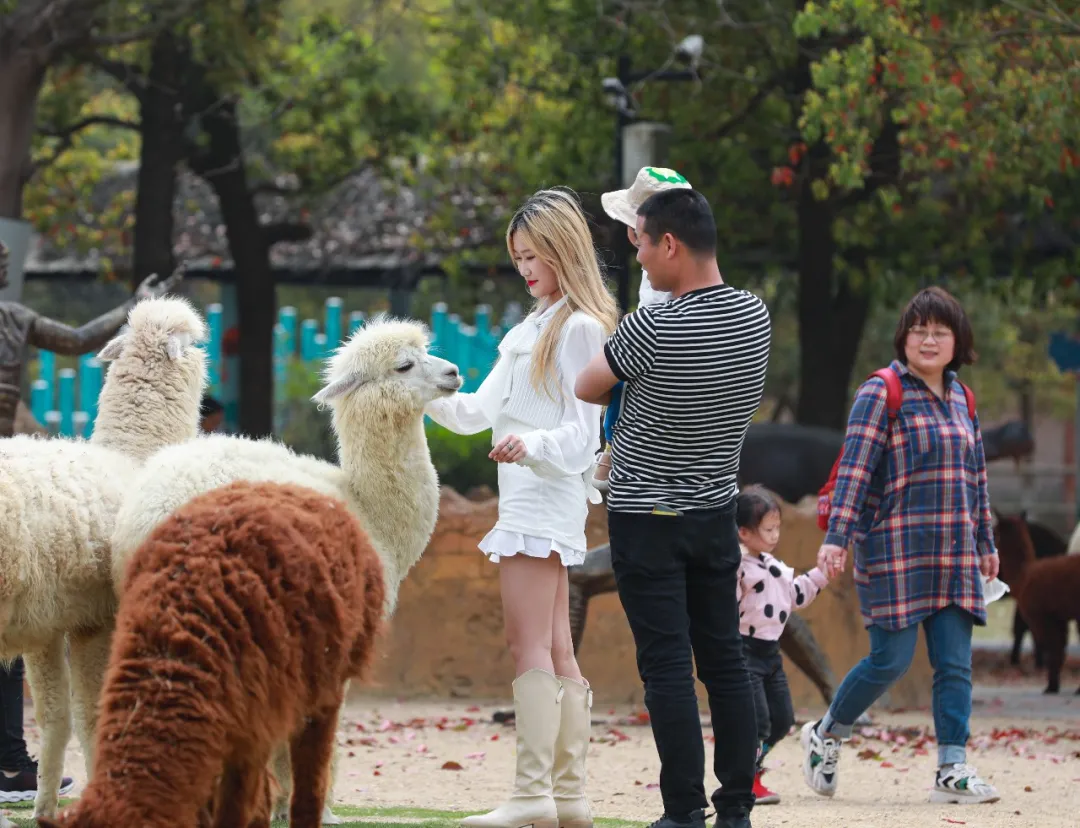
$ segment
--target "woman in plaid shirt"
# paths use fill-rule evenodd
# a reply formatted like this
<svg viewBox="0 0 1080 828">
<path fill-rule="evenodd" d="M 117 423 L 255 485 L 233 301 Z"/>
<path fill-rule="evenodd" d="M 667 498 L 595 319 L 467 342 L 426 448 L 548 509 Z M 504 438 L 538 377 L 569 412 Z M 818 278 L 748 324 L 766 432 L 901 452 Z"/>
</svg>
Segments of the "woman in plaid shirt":
<svg viewBox="0 0 1080 828">
<path fill-rule="evenodd" d="M 938 748 L 938 766 L 931 802 L 994 802 L 1000 797 L 994 787 L 983 781 L 965 760 L 972 700 L 971 647 L 973 625 L 987 623 L 981 576 L 996 578 L 998 567 L 987 487 L 987 473 L 978 417 L 969 418 L 964 390 L 956 379 L 956 369 L 975 360 L 972 329 L 960 304 L 947 291 L 934 287 L 920 291 L 909 303 L 898 324 L 894 342 L 897 358 L 889 367 L 900 376 L 903 402 L 894 421 L 888 422 L 885 381 L 873 376 L 858 389 L 849 418 L 825 540 L 817 562 L 831 579 L 844 569 L 848 543 L 855 543 L 854 574 L 863 620 L 869 631 L 871 652 L 846 675 L 823 719 L 806 724 L 801 733 L 806 781 L 815 792 L 830 797 L 836 792 L 840 741 L 850 737 L 854 721 L 910 668 L 921 622 L 934 672 L 933 709 Z"/>
</svg>

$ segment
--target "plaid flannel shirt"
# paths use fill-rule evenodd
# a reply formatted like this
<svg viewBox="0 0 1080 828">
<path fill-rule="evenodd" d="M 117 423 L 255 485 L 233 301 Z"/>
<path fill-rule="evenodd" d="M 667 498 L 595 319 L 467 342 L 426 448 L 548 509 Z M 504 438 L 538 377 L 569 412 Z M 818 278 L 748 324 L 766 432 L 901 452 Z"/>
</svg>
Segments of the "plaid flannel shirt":
<svg viewBox="0 0 1080 828">
<path fill-rule="evenodd" d="M 969 611 L 982 626 L 987 620 L 979 566 L 980 557 L 995 554 L 984 451 L 978 419 L 970 420 L 964 393 L 953 372 L 946 372 L 946 400 L 941 400 L 901 362 L 893 361 L 890 367 L 900 375 L 904 393 L 901 407 L 890 428 L 887 415 L 885 382 L 874 376 L 859 387 L 851 410 L 831 505 L 825 543 L 846 547 L 854 541 L 854 576 L 864 623 L 895 631 L 913 625 L 950 604 Z"/>
</svg>

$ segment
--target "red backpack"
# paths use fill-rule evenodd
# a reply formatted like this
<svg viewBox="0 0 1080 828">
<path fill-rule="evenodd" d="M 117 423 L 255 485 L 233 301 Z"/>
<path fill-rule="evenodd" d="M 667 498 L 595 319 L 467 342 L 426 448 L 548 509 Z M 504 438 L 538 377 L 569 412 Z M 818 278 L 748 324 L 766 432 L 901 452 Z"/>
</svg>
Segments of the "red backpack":
<svg viewBox="0 0 1080 828">
<path fill-rule="evenodd" d="M 885 382 L 887 391 L 887 412 L 889 426 L 896 419 L 902 403 L 903 389 L 900 376 L 890 368 L 886 367 L 873 372 L 868 378 L 879 377 Z M 823 531 L 827 531 L 831 507 L 831 496 L 836 484 L 838 469 L 843 452 L 842 448 L 835 461 L 828 479 L 819 491 L 818 506 L 818 525 Z M 964 384 L 960 383 L 964 391 L 970 418 L 974 421 L 976 409 L 974 393 Z"/>
</svg>

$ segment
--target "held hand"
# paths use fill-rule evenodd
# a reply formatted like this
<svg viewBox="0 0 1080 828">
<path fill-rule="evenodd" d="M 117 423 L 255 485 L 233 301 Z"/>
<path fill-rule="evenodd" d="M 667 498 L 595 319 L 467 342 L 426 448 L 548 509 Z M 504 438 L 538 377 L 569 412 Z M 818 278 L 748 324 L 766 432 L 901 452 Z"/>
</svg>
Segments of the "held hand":
<svg viewBox="0 0 1080 828">
<path fill-rule="evenodd" d="M 523 459 L 528 455 L 524 444 L 520 437 L 516 435 L 510 434 L 500 440 L 489 454 L 489 458 L 501 463 L 516 463 Z"/>
<path fill-rule="evenodd" d="M 823 544 L 819 550 L 817 561 L 819 567 L 829 580 L 831 581 L 839 574 L 844 571 L 846 559 L 846 549 L 835 545 L 827 544 Z"/>
<path fill-rule="evenodd" d="M 987 556 L 981 557 L 979 563 L 981 574 L 989 580 L 992 580 L 998 576 L 999 570 L 999 557 L 997 553 Z"/>
</svg>

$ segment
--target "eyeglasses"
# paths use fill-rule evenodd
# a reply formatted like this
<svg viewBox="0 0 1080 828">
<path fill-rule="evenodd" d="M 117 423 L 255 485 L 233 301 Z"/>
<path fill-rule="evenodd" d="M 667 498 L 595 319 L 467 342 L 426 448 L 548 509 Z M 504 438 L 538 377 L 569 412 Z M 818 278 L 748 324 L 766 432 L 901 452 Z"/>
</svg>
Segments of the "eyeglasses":
<svg viewBox="0 0 1080 828">
<path fill-rule="evenodd" d="M 948 328 L 936 328 L 931 330 L 921 326 L 916 326 L 909 329 L 908 334 L 913 337 L 921 341 L 924 341 L 932 337 L 937 341 L 942 341 L 947 339 L 951 339 L 954 335 L 952 330 Z"/>
</svg>

